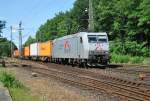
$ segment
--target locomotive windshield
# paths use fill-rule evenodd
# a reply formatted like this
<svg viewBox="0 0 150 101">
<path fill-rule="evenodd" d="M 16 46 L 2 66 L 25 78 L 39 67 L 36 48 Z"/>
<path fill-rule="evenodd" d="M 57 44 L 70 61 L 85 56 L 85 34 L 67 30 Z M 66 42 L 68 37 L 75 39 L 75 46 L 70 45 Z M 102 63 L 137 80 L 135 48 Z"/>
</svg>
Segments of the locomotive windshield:
<svg viewBox="0 0 150 101">
<path fill-rule="evenodd" d="M 105 35 L 88 35 L 88 42 L 91 43 L 107 43 L 107 36 Z"/>
<path fill-rule="evenodd" d="M 97 41 L 97 40 L 96 36 L 88 36 L 88 39 L 89 43 L 96 43 Z"/>
</svg>

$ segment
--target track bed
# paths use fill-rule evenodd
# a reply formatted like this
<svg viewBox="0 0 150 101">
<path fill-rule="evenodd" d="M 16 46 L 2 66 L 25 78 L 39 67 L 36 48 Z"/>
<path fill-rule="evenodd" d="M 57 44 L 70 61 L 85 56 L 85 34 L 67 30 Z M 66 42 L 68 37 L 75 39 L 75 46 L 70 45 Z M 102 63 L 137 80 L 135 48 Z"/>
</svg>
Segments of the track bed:
<svg viewBox="0 0 150 101">
<path fill-rule="evenodd" d="M 23 61 L 17 60 L 18 63 L 24 67 L 24 68 L 37 73 L 44 75 L 48 77 L 52 77 L 63 82 L 68 83 L 72 85 L 76 85 L 81 87 L 84 88 L 98 92 L 104 92 L 122 99 L 123 100 L 125 100 L 148 101 L 150 100 L 150 87 L 149 83 L 141 81 L 137 78 L 136 80 L 134 77 L 135 76 L 132 77 L 133 74 L 130 72 L 128 73 L 129 70 L 123 70 L 126 72 L 121 74 L 122 69 L 104 69 L 106 70 L 99 69 L 101 70 L 95 69 L 82 69 L 74 67 L 73 69 L 71 66 L 52 64 L 40 63 L 28 61 Z M 143 69 L 139 71 L 134 71 L 136 72 L 140 72 L 145 69 Z M 22 65 L 28 65 L 27 67 Z M 130 74 L 128 75 L 126 77 L 126 74 Z"/>
</svg>

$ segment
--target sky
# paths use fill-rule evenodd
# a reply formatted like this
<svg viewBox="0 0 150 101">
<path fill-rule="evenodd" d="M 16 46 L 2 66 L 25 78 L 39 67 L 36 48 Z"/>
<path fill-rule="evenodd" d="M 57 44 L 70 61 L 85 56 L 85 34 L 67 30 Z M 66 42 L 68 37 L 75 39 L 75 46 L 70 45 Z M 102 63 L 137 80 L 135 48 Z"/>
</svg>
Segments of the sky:
<svg viewBox="0 0 150 101">
<path fill-rule="evenodd" d="M 19 23 L 21 20 L 22 22 L 22 26 L 24 30 L 22 31 L 23 43 L 25 42 L 30 35 L 34 37 L 36 32 L 40 26 L 40 25 L 45 23 L 47 20 L 52 18 L 58 13 L 61 11 L 66 11 L 71 9 L 72 8 L 75 1 L 76 0 L 0 0 L 0 20 L 4 20 L 8 23 L 6 23 L 6 27 L 7 28 L 3 29 L 3 37 L 6 37 L 9 41 L 10 39 L 10 26 L 12 26 L 14 30 L 13 31 L 13 41 L 18 47 L 19 42 L 19 38 L 18 31 L 14 29 L 18 29 Z"/>
</svg>

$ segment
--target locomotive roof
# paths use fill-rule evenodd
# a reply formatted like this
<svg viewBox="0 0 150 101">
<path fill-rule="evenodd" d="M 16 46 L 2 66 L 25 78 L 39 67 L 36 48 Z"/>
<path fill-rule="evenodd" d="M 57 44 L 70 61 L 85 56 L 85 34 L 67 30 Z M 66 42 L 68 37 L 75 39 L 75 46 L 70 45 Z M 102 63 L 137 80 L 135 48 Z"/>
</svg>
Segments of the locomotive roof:
<svg viewBox="0 0 150 101">
<path fill-rule="evenodd" d="M 107 33 L 105 32 L 81 32 L 74 34 L 70 35 L 66 35 L 66 36 L 55 39 L 54 40 L 54 41 L 59 40 L 61 40 L 69 38 L 78 36 L 91 35 L 107 35 Z"/>
</svg>

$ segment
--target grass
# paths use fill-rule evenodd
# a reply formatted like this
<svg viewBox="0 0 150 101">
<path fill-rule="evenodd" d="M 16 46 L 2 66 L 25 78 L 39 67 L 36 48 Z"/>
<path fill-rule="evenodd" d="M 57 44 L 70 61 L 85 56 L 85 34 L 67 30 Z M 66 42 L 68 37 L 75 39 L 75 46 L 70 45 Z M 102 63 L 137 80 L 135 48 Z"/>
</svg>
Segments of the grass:
<svg viewBox="0 0 150 101">
<path fill-rule="evenodd" d="M 13 101 L 44 101 L 42 97 L 33 96 L 30 94 L 30 90 L 26 87 L 18 80 L 16 80 L 14 75 L 11 74 L 4 71 L 0 71 L 0 82 L 2 82 L 5 87 L 7 87 L 12 97 Z"/>
<path fill-rule="evenodd" d="M 130 58 L 128 57 L 130 56 L 124 55 L 120 55 L 112 54 L 111 57 L 111 62 L 118 63 L 128 63 Z"/>
<path fill-rule="evenodd" d="M 3 84 L 5 87 L 10 88 L 26 88 L 24 86 L 20 81 L 16 80 L 14 75 L 8 73 L 3 71 L 3 72 L 0 73 L 0 80 Z"/>
<path fill-rule="evenodd" d="M 144 57 L 140 57 L 136 56 L 135 57 L 131 57 L 130 60 L 131 63 L 134 64 L 139 64 L 140 63 L 141 65 L 144 60 Z"/>
<path fill-rule="evenodd" d="M 145 58 L 143 62 L 143 64 L 150 65 L 150 58 Z"/>
<path fill-rule="evenodd" d="M 137 64 L 150 65 L 150 58 L 146 58 L 141 56 L 136 56 L 124 55 L 112 53 L 111 56 L 111 62 L 114 63 L 126 63 L 133 64 Z"/>
<path fill-rule="evenodd" d="M 13 101 L 44 101 L 42 97 L 32 96 L 28 90 L 26 89 L 14 88 L 10 88 L 9 90 L 11 94 Z"/>
</svg>

